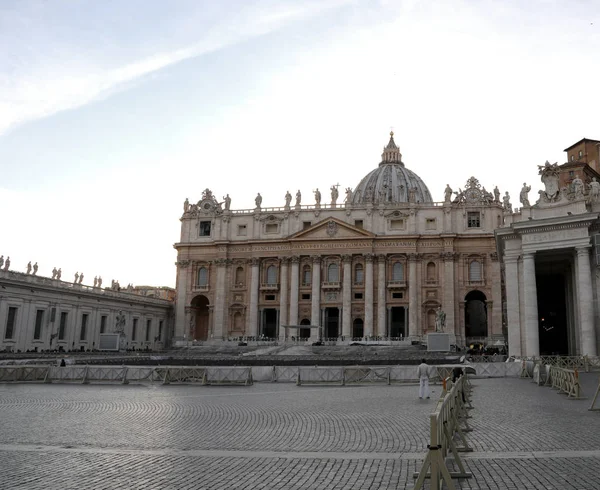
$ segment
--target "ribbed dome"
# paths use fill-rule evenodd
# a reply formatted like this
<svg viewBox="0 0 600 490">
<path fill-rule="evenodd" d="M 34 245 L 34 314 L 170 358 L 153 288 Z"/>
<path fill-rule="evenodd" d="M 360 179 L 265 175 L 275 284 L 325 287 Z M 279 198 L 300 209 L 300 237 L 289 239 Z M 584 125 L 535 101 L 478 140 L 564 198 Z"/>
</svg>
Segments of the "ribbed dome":
<svg viewBox="0 0 600 490">
<path fill-rule="evenodd" d="M 352 204 L 406 203 L 411 202 L 420 203 L 432 203 L 431 195 L 427 187 L 420 177 L 406 168 L 401 160 L 401 154 L 393 139 L 393 132 L 391 132 L 389 142 L 382 155 L 382 161 L 379 166 L 364 177 L 353 192 Z"/>
</svg>

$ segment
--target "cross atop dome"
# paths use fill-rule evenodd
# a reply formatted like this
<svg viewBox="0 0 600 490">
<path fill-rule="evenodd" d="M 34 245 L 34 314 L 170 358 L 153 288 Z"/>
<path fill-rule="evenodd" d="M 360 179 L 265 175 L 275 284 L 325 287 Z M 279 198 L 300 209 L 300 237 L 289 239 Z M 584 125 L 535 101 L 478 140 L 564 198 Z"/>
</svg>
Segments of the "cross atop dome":
<svg viewBox="0 0 600 490">
<path fill-rule="evenodd" d="M 394 137 L 394 132 L 390 130 L 390 139 L 388 145 L 384 149 L 382 155 L 382 163 L 401 163 L 401 155 L 399 147 L 395 144 Z"/>
</svg>

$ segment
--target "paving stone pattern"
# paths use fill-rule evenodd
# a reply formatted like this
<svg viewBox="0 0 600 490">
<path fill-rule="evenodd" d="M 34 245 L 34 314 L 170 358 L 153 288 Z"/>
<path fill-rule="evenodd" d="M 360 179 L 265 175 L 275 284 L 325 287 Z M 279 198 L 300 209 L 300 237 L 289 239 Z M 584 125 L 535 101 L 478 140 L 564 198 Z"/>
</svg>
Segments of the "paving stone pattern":
<svg viewBox="0 0 600 490">
<path fill-rule="evenodd" d="M 0 488 L 7 489 L 227 489 L 398 489 L 411 488 L 426 451 L 429 414 L 441 389 L 435 385 L 432 400 L 418 400 L 416 386 L 304 386 L 276 383 L 263 383 L 248 387 L 72 385 L 0 385 Z M 466 465 L 475 478 L 457 481 L 457 489 L 600 489 L 600 412 L 587 411 L 599 376 L 586 374 L 583 378 L 587 400 L 569 400 L 546 387 L 538 387 L 530 381 L 510 378 L 474 380 L 474 407 L 470 423 L 474 430 L 466 436 L 475 451 L 465 456 Z"/>
</svg>

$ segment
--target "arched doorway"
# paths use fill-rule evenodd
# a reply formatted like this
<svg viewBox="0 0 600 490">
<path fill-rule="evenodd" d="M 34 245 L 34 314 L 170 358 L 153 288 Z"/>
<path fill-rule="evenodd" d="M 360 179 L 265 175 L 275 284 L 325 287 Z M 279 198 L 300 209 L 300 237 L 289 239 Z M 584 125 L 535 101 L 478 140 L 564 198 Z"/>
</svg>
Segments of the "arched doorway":
<svg viewBox="0 0 600 490">
<path fill-rule="evenodd" d="M 310 328 L 303 328 L 299 329 L 299 337 L 302 339 L 306 339 L 310 338 L 311 330 Z M 311 325 L 310 320 L 305 318 L 300 323 L 300 325 Z"/>
<path fill-rule="evenodd" d="M 207 340 L 209 331 L 209 301 L 207 297 L 202 295 L 194 297 L 191 303 L 192 313 L 193 337 L 194 340 Z"/>
<path fill-rule="evenodd" d="M 362 338 L 364 335 L 364 323 L 362 319 L 358 318 L 354 320 L 353 325 L 353 330 L 352 337 L 355 338 Z"/>
<path fill-rule="evenodd" d="M 488 337 L 487 322 L 486 298 L 485 294 L 480 291 L 470 291 L 465 297 L 465 335 L 467 338 L 474 337 Z"/>
</svg>

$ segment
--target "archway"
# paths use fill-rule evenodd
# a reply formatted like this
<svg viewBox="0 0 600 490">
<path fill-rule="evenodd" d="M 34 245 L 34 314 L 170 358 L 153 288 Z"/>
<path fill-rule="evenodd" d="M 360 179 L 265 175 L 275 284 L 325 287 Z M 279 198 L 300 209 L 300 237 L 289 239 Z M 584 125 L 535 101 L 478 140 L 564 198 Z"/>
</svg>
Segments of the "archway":
<svg viewBox="0 0 600 490">
<path fill-rule="evenodd" d="M 488 337 L 486 298 L 485 294 L 480 291 L 475 290 L 468 293 L 465 297 L 465 335 L 467 339 L 471 337 Z"/>
<path fill-rule="evenodd" d="M 191 303 L 192 313 L 193 336 L 194 340 L 207 340 L 209 331 L 209 301 L 207 297 L 202 295 L 194 297 Z"/>
<path fill-rule="evenodd" d="M 353 325 L 353 330 L 352 337 L 355 338 L 362 338 L 364 335 L 364 323 L 362 319 L 358 318 L 354 320 Z"/>
<path fill-rule="evenodd" d="M 302 328 L 300 329 L 299 330 L 299 337 L 302 339 L 306 339 L 310 338 L 311 333 L 311 329 L 309 328 Z M 311 325 L 310 320 L 305 318 L 300 323 L 300 325 Z"/>
</svg>

